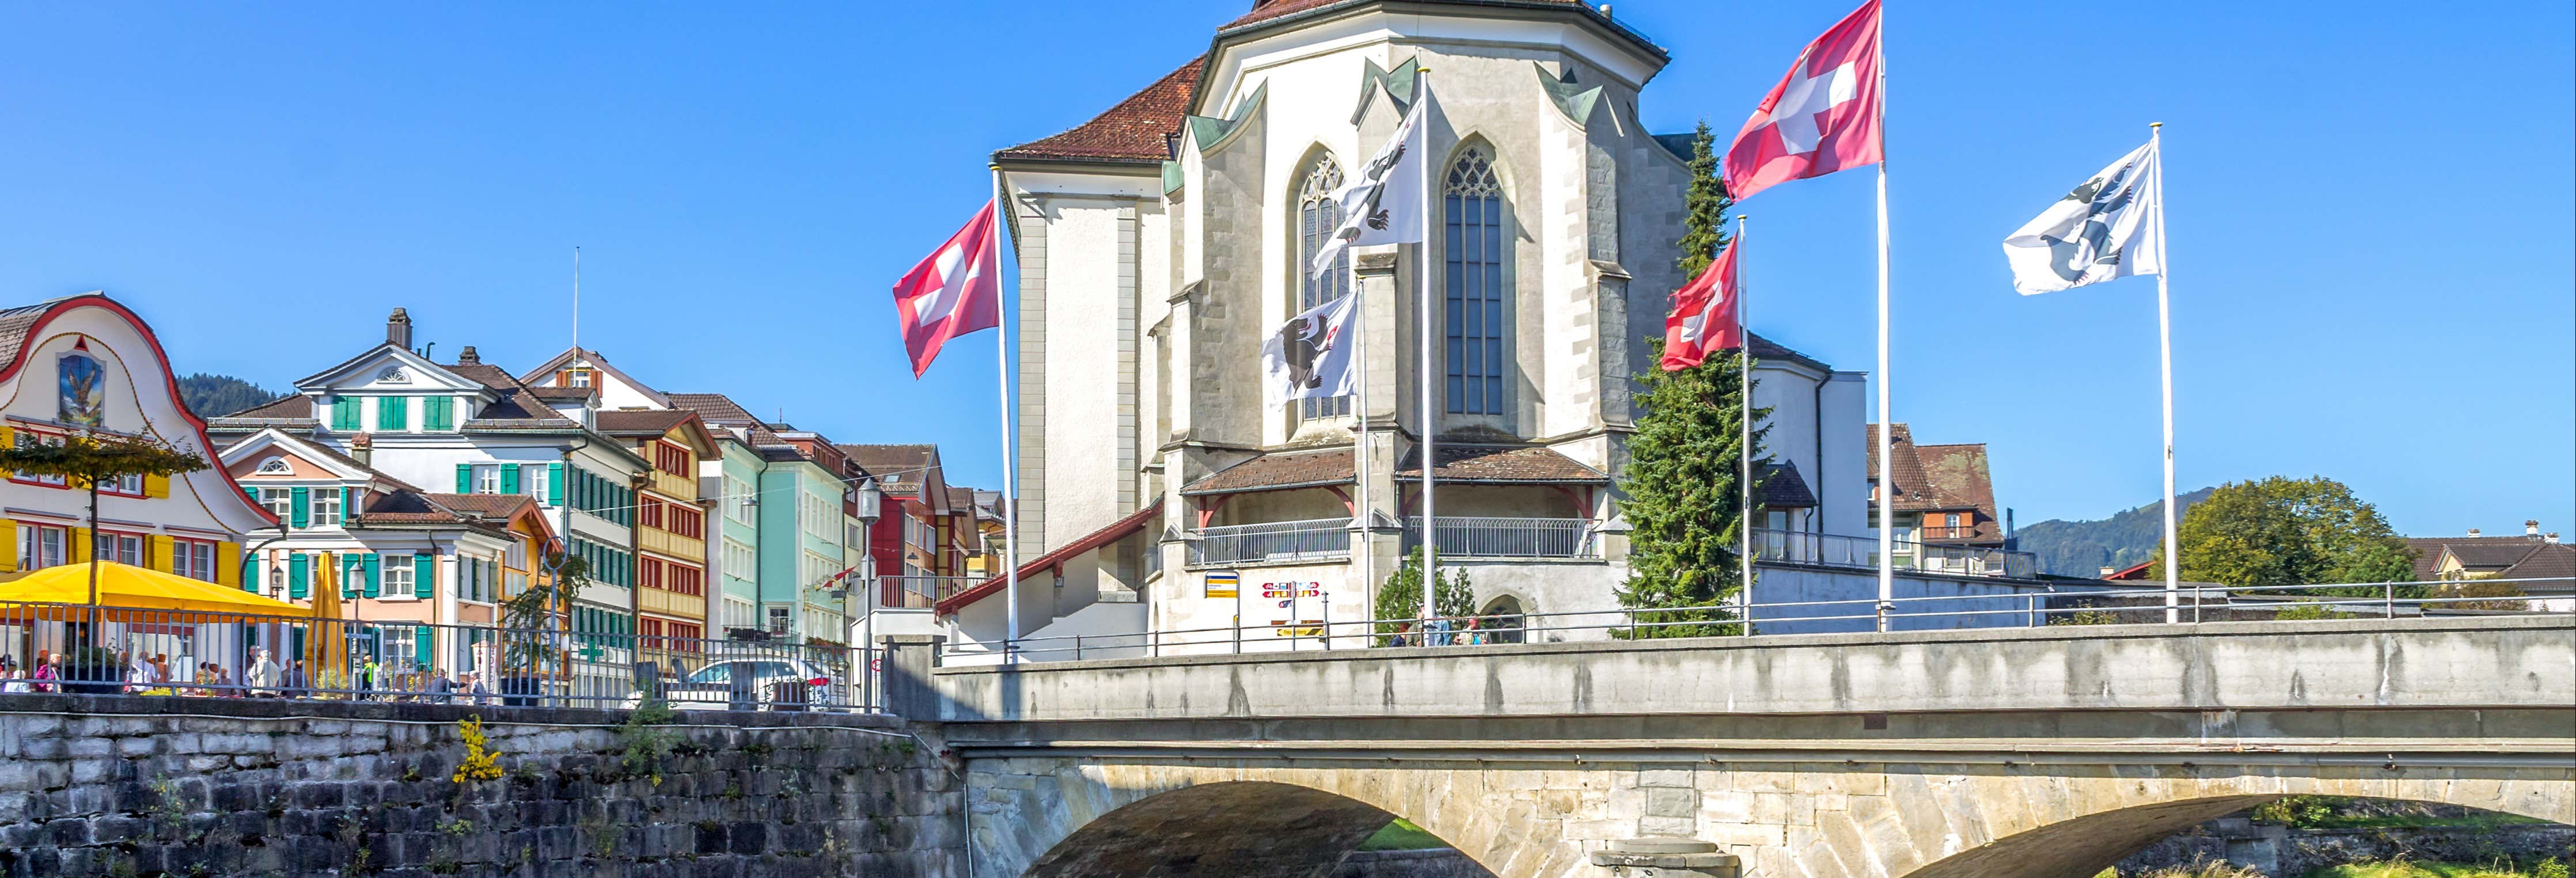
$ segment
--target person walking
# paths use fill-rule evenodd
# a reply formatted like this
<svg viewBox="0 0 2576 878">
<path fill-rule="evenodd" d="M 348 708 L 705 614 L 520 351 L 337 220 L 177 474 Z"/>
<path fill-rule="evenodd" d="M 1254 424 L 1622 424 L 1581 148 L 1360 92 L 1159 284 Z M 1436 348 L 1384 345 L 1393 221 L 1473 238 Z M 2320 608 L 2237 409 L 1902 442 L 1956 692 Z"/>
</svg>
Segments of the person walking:
<svg viewBox="0 0 2576 878">
<path fill-rule="evenodd" d="M 455 685 L 442 668 L 433 672 L 426 686 L 427 701 L 444 704 L 452 702 L 452 694 L 455 690 Z"/>
<path fill-rule="evenodd" d="M 302 660 L 296 660 L 291 663 L 283 673 L 281 684 L 286 697 L 300 699 L 309 696 L 310 682 Z"/>
</svg>

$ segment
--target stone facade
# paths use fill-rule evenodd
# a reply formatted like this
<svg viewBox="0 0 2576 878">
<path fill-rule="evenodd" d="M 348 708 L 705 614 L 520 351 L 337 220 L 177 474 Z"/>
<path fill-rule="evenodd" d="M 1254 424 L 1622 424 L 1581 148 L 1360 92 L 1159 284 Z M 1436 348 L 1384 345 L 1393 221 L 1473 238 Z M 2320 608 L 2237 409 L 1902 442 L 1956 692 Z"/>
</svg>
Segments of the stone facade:
<svg viewBox="0 0 2576 878">
<path fill-rule="evenodd" d="M 1342 853 L 1394 815 L 1412 820 L 1503 878 L 1589 878 L 1607 873 L 1586 858 L 1615 840 L 1662 834 L 1705 839 L 1742 858 L 1747 874 L 1778 878 L 2051 878 L 2092 874 L 2156 839 L 2287 794 L 2343 795 L 2439 802 L 2576 823 L 2576 786 L 2566 768 L 2386 768 L 2379 766 L 2072 764 L 1924 764 L 1889 762 L 1444 762 L 1417 760 L 1242 759 L 1140 760 L 1019 758 L 970 760 L 969 786 L 976 798 L 974 878 L 1090 875 L 1094 866 L 1197 862 L 1220 851 L 1259 850 L 1283 874 L 1329 874 Z"/>
<path fill-rule="evenodd" d="M 713 876 L 947 876 L 963 871 L 958 776 L 894 721 L 885 718 L 796 714 L 726 715 L 722 726 L 692 725 L 691 713 L 644 733 L 623 731 L 624 712 L 407 704 L 0 694 L 0 876 L 222 875 Z M 467 752 L 456 721 L 480 713 L 503 778 L 464 784 L 450 779 Z M 668 753 L 631 760 L 628 755 L 659 741 Z"/>
</svg>

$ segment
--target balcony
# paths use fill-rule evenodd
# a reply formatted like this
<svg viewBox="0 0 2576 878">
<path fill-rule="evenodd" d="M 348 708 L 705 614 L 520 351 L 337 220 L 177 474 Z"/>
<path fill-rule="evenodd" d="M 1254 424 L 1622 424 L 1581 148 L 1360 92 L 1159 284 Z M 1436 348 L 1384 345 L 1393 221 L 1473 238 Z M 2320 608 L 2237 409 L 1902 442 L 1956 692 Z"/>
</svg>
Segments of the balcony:
<svg viewBox="0 0 2576 878">
<path fill-rule="evenodd" d="M 1893 567 L 1900 570 L 1970 576 L 2032 578 L 2039 572 L 2035 554 L 2025 552 L 1922 544 L 1911 540 L 1894 542 Z M 1875 570 L 1878 565 L 1878 541 L 1874 538 L 1756 528 L 1753 535 L 1757 560 L 1763 561 Z"/>
<path fill-rule="evenodd" d="M 1441 517 L 1437 519 L 1438 550 L 1442 558 L 1475 559 L 1592 559 L 1601 557 L 1598 536 L 1590 519 L 1568 518 Z M 1408 554 L 1420 543 L 1421 517 L 1406 518 L 1403 548 Z"/>
<path fill-rule="evenodd" d="M 1188 535 L 1188 563 L 1193 566 L 1254 562 L 1287 562 L 1343 559 L 1349 556 L 1351 518 L 1334 518 L 1241 525 L 1207 527 Z"/>
</svg>

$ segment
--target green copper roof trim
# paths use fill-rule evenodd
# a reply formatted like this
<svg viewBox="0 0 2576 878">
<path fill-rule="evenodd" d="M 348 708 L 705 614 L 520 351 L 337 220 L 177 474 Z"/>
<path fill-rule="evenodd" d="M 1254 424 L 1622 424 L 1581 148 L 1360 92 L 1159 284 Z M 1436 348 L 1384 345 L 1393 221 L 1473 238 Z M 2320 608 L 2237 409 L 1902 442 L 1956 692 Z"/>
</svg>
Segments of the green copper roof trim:
<svg viewBox="0 0 2576 878">
<path fill-rule="evenodd" d="M 1570 67 L 1561 79 L 1550 74 L 1543 65 L 1533 62 L 1533 67 L 1544 91 L 1561 111 L 1577 126 L 1588 125 L 1588 117 L 1599 101 L 1603 90 L 1599 85 L 1584 90 L 1575 81 Z"/>
<path fill-rule="evenodd" d="M 1182 188 L 1184 182 L 1181 164 L 1175 160 L 1166 160 L 1161 163 L 1161 173 L 1163 188 L 1163 194 L 1167 195 Z"/>
<path fill-rule="evenodd" d="M 1228 119 L 1220 119 L 1193 115 L 1185 116 L 1185 125 L 1193 140 L 1204 154 L 1220 145 L 1237 130 L 1266 96 L 1267 83 L 1264 81 L 1237 103 Z"/>
<path fill-rule="evenodd" d="M 1392 71 L 1378 67 L 1373 60 L 1364 60 L 1364 69 L 1359 98 L 1351 117 L 1351 124 L 1358 124 L 1381 89 L 1386 92 L 1400 116 L 1410 111 L 1411 106 L 1418 98 L 1419 64 L 1417 55 L 1396 64 Z"/>
</svg>

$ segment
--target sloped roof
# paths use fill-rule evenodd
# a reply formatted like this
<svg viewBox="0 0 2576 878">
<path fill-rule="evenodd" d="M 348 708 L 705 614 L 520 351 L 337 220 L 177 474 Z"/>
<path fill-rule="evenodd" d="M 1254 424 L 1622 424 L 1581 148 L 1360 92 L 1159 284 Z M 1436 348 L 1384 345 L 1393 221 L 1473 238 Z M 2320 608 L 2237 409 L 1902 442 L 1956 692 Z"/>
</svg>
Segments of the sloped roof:
<svg viewBox="0 0 2576 878">
<path fill-rule="evenodd" d="M 1806 365 L 1818 371 L 1827 372 L 1833 371 L 1831 366 L 1817 359 L 1777 343 L 1757 333 L 1750 333 L 1752 355 L 1758 360 L 1786 360 Z"/>
<path fill-rule="evenodd" d="M 2000 515 L 1994 498 L 1988 456 L 1984 444 L 1916 445 L 1907 424 L 1895 424 L 1891 438 L 1894 509 L 1899 513 L 1950 510 L 1975 510 L 1973 533 L 1965 537 L 1943 538 L 1988 543 L 2002 540 Z M 1878 425 L 1871 424 L 1865 430 L 1865 472 L 1874 482 L 1878 475 Z"/>
<path fill-rule="evenodd" d="M 297 419 L 310 419 L 315 417 L 311 398 L 300 394 L 290 395 L 237 412 L 218 417 L 222 419 L 268 420 Z"/>
<path fill-rule="evenodd" d="M 919 493 L 928 472 L 937 466 L 937 446 L 929 444 L 839 444 L 834 446 L 877 480 L 880 488 L 889 493 Z"/>
<path fill-rule="evenodd" d="M 613 365 L 600 352 L 590 349 L 571 347 L 520 376 L 520 383 L 534 383 L 542 377 L 547 376 L 577 358 L 621 381 L 657 404 L 673 405 L 668 396 L 635 379 Z"/>
<path fill-rule="evenodd" d="M 1349 447 L 1339 448 L 1268 453 L 1246 460 L 1190 483 L 1180 491 L 1184 496 L 1279 490 L 1354 483 L 1353 452 Z"/>
<path fill-rule="evenodd" d="M 55 299 L 32 305 L 0 310 L 0 364 L 14 360 L 24 347 L 28 335 L 44 316 L 61 299 Z"/>
<path fill-rule="evenodd" d="M 687 409 L 653 410 L 622 409 L 596 412 L 594 416 L 595 429 L 611 435 L 660 435 L 699 415 Z"/>
<path fill-rule="evenodd" d="M 1000 150 L 992 156 L 997 163 L 1009 159 L 1095 161 L 1126 163 L 1158 163 L 1170 157 L 1167 136 L 1178 131 L 1188 110 L 1204 58 L 1195 58 L 1091 119 L 1056 135 Z"/>
<path fill-rule="evenodd" d="M 1163 497 L 1158 496 L 1149 501 L 1137 511 L 1023 564 L 1017 570 L 1017 578 L 1026 581 L 1069 559 L 1125 538 L 1144 529 L 1162 514 Z M 954 615 L 962 608 L 1006 590 L 1008 577 L 995 577 L 977 585 L 958 592 L 933 604 L 936 616 Z"/>
<path fill-rule="evenodd" d="M 1820 504 L 1793 461 L 1782 461 L 1777 463 L 1763 463 L 1757 466 L 1758 505 L 1788 508 L 1813 508 Z"/>
<path fill-rule="evenodd" d="M 1466 445 L 1440 445 L 1438 449 L 1438 464 L 1433 476 L 1440 482 L 1556 484 L 1587 483 L 1609 483 L 1607 475 L 1550 448 Z M 1395 478 L 1401 481 L 1419 481 L 1421 476 L 1419 448 L 1407 453 L 1398 463 Z"/>
<path fill-rule="evenodd" d="M 2517 534 L 2496 536 L 2422 537 L 2404 538 L 2404 542 L 2417 553 L 2414 564 L 2414 576 L 2417 581 L 2428 581 L 2438 579 L 2439 562 L 2446 550 L 2487 551 L 2482 547 L 2498 547 L 2497 551 L 2509 551 L 2515 553 L 2512 561 L 2519 561 L 2532 545 L 2548 543 L 2530 536 Z"/>
</svg>

